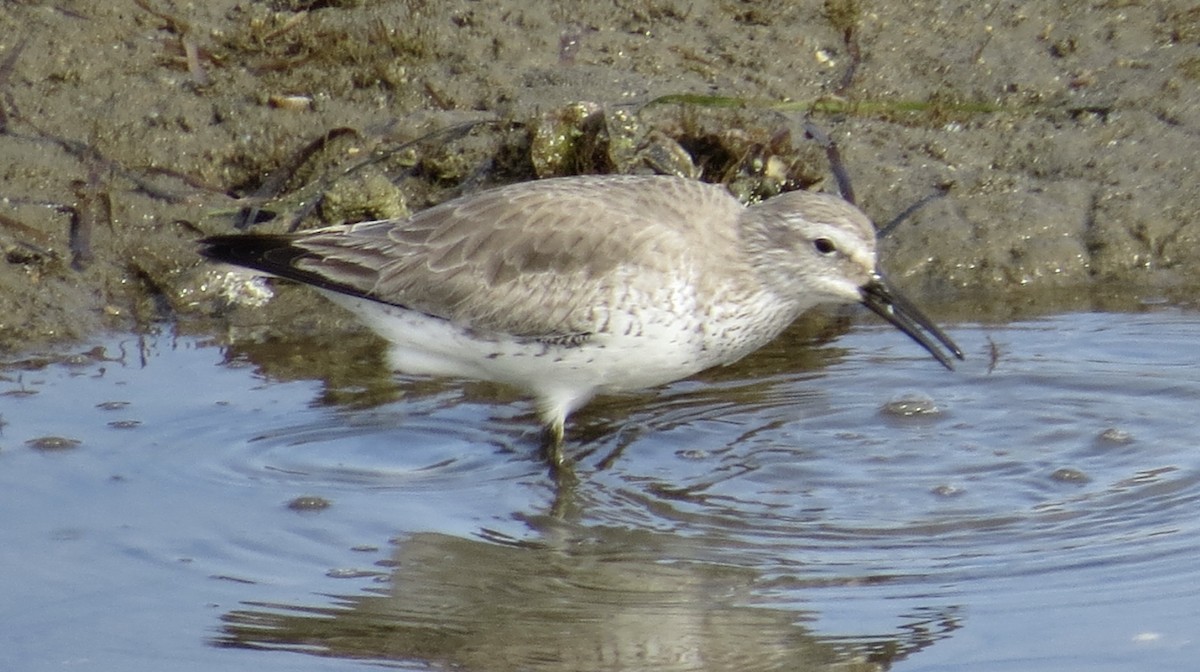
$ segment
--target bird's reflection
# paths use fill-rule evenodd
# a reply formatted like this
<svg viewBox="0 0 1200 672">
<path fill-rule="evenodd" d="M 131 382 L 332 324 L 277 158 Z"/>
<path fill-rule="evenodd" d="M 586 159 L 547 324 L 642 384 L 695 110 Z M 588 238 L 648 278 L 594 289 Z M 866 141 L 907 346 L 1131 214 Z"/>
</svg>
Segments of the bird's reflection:
<svg viewBox="0 0 1200 672">
<path fill-rule="evenodd" d="M 769 605 L 754 590 L 762 578 L 752 569 L 711 562 L 673 559 L 694 556 L 675 547 L 684 542 L 675 537 L 628 530 L 591 530 L 588 538 L 562 543 L 497 542 L 431 533 L 418 533 L 397 542 L 387 588 L 336 598 L 330 605 L 305 607 L 257 603 L 226 614 L 217 646 L 294 651 L 326 656 L 462 670 L 879 670 L 943 637 L 956 626 L 953 619 L 940 614 L 923 627 L 854 642 L 818 637 L 805 625 L 815 614 Z"/>
</svg>

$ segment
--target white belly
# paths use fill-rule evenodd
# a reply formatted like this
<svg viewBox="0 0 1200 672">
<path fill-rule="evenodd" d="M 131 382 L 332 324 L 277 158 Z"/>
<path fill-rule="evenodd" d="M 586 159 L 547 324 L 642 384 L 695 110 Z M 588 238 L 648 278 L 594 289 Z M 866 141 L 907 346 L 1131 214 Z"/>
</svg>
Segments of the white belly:
<svg viewBox="0 0 1200 672">
<path fill-rule="evenodd" d="M 576 342 L 548 342 L 502 334 L 476 332 L 464 326 L 408 309 L 327 291 L 321 293 L 352 312 L 391 343 L 390 357 L 393 368 L 403 373 L 487 380 L 509 385 L 532 394 L 548 417 L 561 410 L 564 415 L 583 405 L 596 394 L 634 390 L 670 383 L 716 365 L 729 363 L 765 344 L 796 315 L 761 296 L 720 303 L 728 312 L 717 309 L 697 310 L 695 298 L 685 282 L 672 288 L 660 287 L 650 296 L 622 297 L 642 308 L 638 311 L 618 310 L 597 314 L 595 323 L 604 326 Z"/>
<path fill-rule="evenodd" d="M 703 347 L 701 330 L 681 320 L 641 324 L 637 330 L 626 334 L 619 324 L 616 333 L 596 333 L 578 343 L 553 343 L 493 334 L 475 333 L 449 321 L 402 308 L 330 292 L 324 292 L 331 300 L 355 313 L 361 320 L 391 343 L 389 354 L 393 368 L 404 373 L 488 380 L 503 383 L 531 392 L 537 396 L 582 395 L 640 389 L 680 379 L 721 362 Z"/>
</svg>

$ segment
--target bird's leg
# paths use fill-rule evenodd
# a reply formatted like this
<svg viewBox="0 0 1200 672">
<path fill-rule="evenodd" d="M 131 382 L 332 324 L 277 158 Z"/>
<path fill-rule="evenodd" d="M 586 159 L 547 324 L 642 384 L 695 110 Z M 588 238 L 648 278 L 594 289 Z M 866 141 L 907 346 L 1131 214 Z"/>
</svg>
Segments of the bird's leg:
<svg viewBox="0 0 1200 672">
<path fill-rule="evenodd" d="M 556 491 L 560 493 L 566 491 L 573 491 L 573 487 L 578 481 L 571 463 L 564 454 L 564 419 L 556 419 L 545 426 L 543 433 L 543 455 L 549 467 L 550 473 L 556 484 Z M 556 510 L 560 497 L 556 495 Z"/>
<path fill-rule="evenodd" d="M 555 419 L 545 426 L 543 430 L 542 443 L 543 454 L 552 471 L 557 471 L 563 468 L 566 461 L 563 451 L 564 435 L 565 431 L 563 419 Z"/>
</svg>

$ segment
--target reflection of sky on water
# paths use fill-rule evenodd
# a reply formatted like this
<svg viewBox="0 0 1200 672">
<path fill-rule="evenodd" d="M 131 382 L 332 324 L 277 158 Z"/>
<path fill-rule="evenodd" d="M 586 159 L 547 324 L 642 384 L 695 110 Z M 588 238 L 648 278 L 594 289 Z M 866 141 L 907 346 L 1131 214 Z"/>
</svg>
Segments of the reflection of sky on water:
<svg viewBox="0 0 1200 672">
<path fill-rule="evenodd" d="M 295 666 L 296 656 L 260 650 L 304 651 L 304 666 L 344 670 L 362 660 L 471 669 L 816 669 L 839 664 L 925 669 L 1020 663 L 1023 670 L 1124 665 L 1175 667 L 1195 659 L 1200 590 L 1192 555 L 1200 539 L 1195 426 L 1200 370 L 1193 352 L 1200 321 L 1192 314 L 1163 310 L 1136 315 L 1082 314 L 953 333 L 970 357 L 957 373 L 942 372 L 885 327 L 856 330 L 796 362 L 783 341 L 739 365 L 642 395 L 600 401 L 579 416 L 575 433 L 580 483 L 557 489 L 536 458 L 534 421 L 523 405 L 485 385 L 407 380 L 390 390 L 347 374 L 331 386 L 282 375 L 267 347 L 230 356 L 186 338 L 116 338 L 89 356 L 17 362 L 3 369 L 0 447 L 0 561 L 10 579 L 0 586 L 0 664 L 11 669 L 58 669 L 70 663 L 125 669 Z M 936 412 L 911 416 L 881 409 L 897 399 L 936 405 Z M 285 505 L 302 494 L 327 498 L 329 509 L 296 513 Z M 26 442 L 51 436 L 79 439 L 77 448 L 39 449 Z M 1001 354 L 989 374 L 988 338 Z"/>
</svg>

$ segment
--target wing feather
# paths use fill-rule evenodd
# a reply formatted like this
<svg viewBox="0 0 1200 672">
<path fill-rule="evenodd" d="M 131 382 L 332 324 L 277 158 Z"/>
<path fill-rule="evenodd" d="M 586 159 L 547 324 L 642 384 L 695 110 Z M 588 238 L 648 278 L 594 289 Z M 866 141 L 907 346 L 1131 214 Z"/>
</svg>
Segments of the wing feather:
<svg viewBox="0 0 1200 672">
<path fill-rule="evenodd" d="M 221 259 L 337 291 L 413 309 L 482 330 L 538 338 L 557 338 L 597 331 L 606 319 L 596 308 L 625 291 L 653 291 L 687 268 L 693 272 L 739 262 L 736 220 L 744 208 L 721 187 L 670 177 L 603 176 L 554 179 L 510 185 L 441 204 L 408 218 L 331 227 L 291 236 L 224 236 L 216 238 L 226 248 L 236 239 L 259 238 L 258 251 Z M 261 241 L 270 237 L 275 247 Z"/>
</svg>

